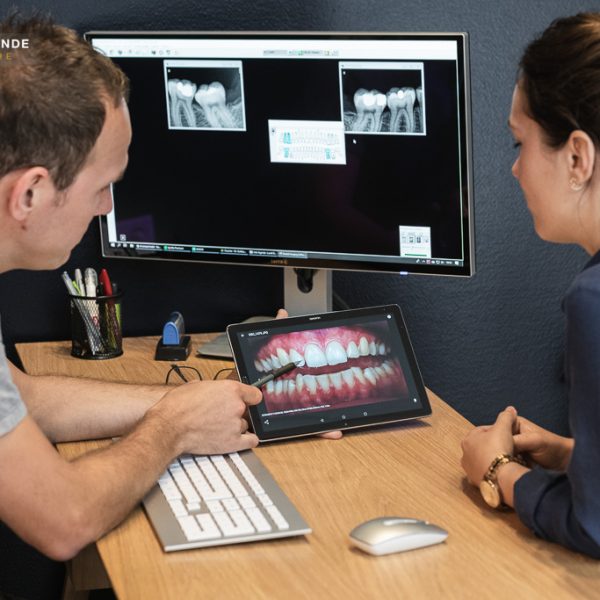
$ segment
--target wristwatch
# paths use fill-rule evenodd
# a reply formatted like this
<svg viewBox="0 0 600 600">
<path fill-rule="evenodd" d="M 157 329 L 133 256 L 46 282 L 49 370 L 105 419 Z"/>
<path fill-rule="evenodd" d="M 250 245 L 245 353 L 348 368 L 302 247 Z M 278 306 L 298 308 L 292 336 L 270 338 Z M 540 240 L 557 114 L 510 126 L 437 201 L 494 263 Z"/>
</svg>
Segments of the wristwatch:
<svg viewBox="0 0 600 600">
<path fill-rule="evenodd" d="M 485 502 L 492 508 L 506 508 L 509 506 L 503 503 L 500 489 L 497 480 L 497 470 L 500 466 L 510 462 L 514 462 L 526 466 L 525 462 L 521 457 L 504 453 L 497 456 L 492 462 L 479 486 L 481 494 Z"/>
</svg>

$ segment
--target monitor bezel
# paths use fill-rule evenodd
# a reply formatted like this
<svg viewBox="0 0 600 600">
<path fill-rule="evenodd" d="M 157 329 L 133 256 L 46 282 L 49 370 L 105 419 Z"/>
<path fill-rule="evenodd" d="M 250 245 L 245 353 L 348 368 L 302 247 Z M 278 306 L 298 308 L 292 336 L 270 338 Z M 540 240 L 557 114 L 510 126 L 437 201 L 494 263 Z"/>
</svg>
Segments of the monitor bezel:
<svg viewBox="0 0 600 600">
<path fill-rule="evenodd" d="M 471 277 L 475 272 L 475 231 L 474 227 L 471 104 L 469 50 L 469 37 L 467 32 L 344 32 L 256 31 L 247 32 L 231 31 L 91 31 L 85 32 L 84 37 L 90 44 L 94 38 L 146 38 L 165 39 L 174 37 L 184 39 L 204 38 L 211 39 L 319 39 L 344 40 L 361 39 L 384 40 L 436 40 L 457 42 L 457 59 L 459 83 L 458 90 L 458 106 L 466 109 L 460 113 L 459 130 L 461 142 L 461 154 L 460 177 L 463 184 L 462 207 L 464 228 L 463 233 L 464 261 L 462 266 L 434 264 L 420 263 L 392 263 L 373 260 L 314 258 L 275 258 L 251 256 L 212 255 L 208 257 L 198 253 L 191 258 L 190 253 L 173 251 L 166 254 L 127 247 L 110 247 L 106 215 L 99 216 L 102 256 L 106 258 L 124 258 L 146 260 L 179 261 L 204 264 L 285 267 L 390 273 L 434 275 L 440 276 Z"/>
</svg>

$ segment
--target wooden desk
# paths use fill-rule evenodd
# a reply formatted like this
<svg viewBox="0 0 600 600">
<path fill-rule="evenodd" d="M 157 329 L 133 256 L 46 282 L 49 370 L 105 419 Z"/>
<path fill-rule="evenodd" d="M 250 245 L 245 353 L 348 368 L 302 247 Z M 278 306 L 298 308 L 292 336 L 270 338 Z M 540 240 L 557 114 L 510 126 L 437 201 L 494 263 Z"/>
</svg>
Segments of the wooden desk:
<svg viewBox="0 0 600 600">
<path fill-rule="evenodd" d="M 380 599 L 395 598 L 598 598 L 600 587 L 600 563 L 533 537 L 514 514 L 487 509 L 476 490 L 467 485 L 460 467 L 460 441 L 472 425 L 431 392 L 432 416 L 422 421 L 351 433 L 338 442 L 312 438 L 264 445 L 255 451 L 314 530 L 306 537 L 164 554 L 142 509 L 138 507 L 123 524 L 96 543 L 116 595 L 121 599 L 249 598 L 253 599 L 340 598 Z M 125 339 L 123 357 L 106 361 L 89 361 L 71 358 L 67 342 L 20 344 L 18 350 L 27 371 L 33 374 L 60 374 L 143 383 L 163 383 L 169 364 L 152 361 L 157 338 Z M 358 523 L 383 514 L 426 518 L 450 531 L 446 544 L 383 557 L 372 557 L 350 547 L 347 533 Z M 209 377 L 228 363 L 191 357 L 187 362 Z M 60 453 L 70 458 L 103 445 L 105 442 L 61 444 Z M 207 336 L 193 336 L 195 348 Z"/>
</svg>

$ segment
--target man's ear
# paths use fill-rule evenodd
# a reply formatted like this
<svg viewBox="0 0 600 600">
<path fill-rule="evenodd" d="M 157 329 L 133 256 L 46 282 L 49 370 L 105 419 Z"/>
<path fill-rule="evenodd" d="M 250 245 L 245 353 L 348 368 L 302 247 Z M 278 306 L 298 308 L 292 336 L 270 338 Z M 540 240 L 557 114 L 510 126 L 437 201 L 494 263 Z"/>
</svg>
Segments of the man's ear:
<svg viewBox="0 0 600 600">
<path fill-rule="evenodd" d="M 56 190 L 51 177 L 47 169 L 43 167 L 35 166 L 19 172 L 13 181 L 11 187 L 7 190 L 8 196 L 8 210 L 11 216 L 16 220 L 22 222 L 26 221 L 35 209 L 39 207 L 46 201 L 55 197 Z"/>
<path fill-rule="evenodd" d="M 579 130 L 575 130 L 570 135 L 566 144 L 566 148 L 570 181 L 572 182 L 572 187 L 577 186 L 583 187 L 590 180 L 593 175 L 597 149 L 589 135 L 583 131 Z"/>
</svg>

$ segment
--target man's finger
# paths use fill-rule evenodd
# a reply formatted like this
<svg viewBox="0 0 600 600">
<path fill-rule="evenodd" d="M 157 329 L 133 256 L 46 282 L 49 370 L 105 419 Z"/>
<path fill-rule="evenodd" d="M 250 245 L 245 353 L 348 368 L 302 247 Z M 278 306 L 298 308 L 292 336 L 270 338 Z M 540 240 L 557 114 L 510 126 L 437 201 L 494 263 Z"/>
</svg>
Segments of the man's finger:
<svg viewBox="0 0 600 600">
<path fill-rule="evenodd" d="M 537 449 L 540 447 L 541 443 L 540 437 L 536 434 L 528 433 L 530 434 L 520 434 L 513 436 L 514 449 L 518 453 L 525 452 L 529 452 Z"/>
<path fill-rule="evenodd" d="M 259 440 L 257 436 L 252 433 L 248 432 L 241 435 L 241 443 L 239 449 L 242 450 L 247 449 L 254 448 L 259 445 Z"/>
<path fill-rule="evenodd" d="M 515 408 L 510 406 L 504 410 L 499 413 L 494 426 L 498 426 L 510 428 L 511 432 L 516 423 L 517 419 L 517 412 Z"/>
<path fill-rule="evenodd" d="M 337 430 L 339 431 L 332 431 L 320 434 L 320 437 L 327 439 L 339 439 L 343 437 L 343 435 L 342 431 Z"/>
<path fill-rule="evenodd" d="M 242 400 L 248 405 L 257 405 L 262 401 L 263 397 L 262 392 L 257 387 L 244 384 L 242 384 Z"/>
<path fill-rule="evenodd" d="M 285 309 L 279 308 L 276 315 L 276 319 L 279 319 L 288 318 L 288 313 Z"/>
</svg>

